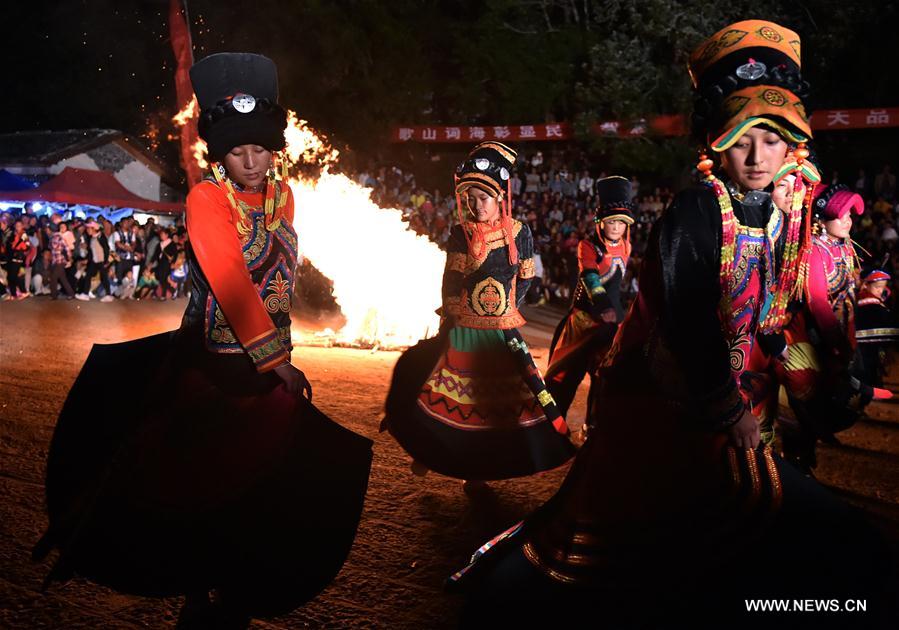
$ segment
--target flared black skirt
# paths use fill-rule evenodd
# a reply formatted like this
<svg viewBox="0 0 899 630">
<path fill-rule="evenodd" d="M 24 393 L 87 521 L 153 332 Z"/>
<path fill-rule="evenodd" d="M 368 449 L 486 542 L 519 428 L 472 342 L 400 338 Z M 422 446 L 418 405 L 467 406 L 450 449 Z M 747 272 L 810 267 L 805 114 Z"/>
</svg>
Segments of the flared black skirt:
<svg viewBox="0 0 899 630">
<path fill-rule="evenodd" d="M 49 529 L 34 551 L 37 558 L 57 547 L 61 553 L 49 579 L 63 579 L 78 574 L 123 592 L 160 597 L 214 588 L 226 593 L 233 603 L 255 616 L 282 615 L 314 597 L 337 575 L 350 550 L 360 518 L 371 465 L 371 441 L 336 424 L 305 399 L 289 394 L 274 373 L 258 374 L 245 354 L 224 355 L 207 352 L 197 331 L 183 330 L 119 344 L 94 346 L 64 405 L 51 443 L 46 483 Z"/>
</svg>

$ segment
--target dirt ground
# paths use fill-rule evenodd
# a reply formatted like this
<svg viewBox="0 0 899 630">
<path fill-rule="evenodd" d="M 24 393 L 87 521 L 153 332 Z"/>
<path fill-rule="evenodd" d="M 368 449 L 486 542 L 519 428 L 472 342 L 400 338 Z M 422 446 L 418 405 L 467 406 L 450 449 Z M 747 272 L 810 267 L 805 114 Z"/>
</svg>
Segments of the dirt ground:
<svg viewBox="0 0 899 630">
<path fill-rule="evenodd" d="M 292 360 L 305 371 L 315 389 L 315 404 L 337 421 L 374 441 L 374 460 L 365 509 L 353 550 L 340 575 L 318 598 L 288 616 L 253 623 L 253 628 L 455 628 L 462 601 L 442 591 L 444 577 L 464 565 L 472 552 L 489 537 L 520 519 L 554 493 L 568 467 L 527 478 L 491 483 L 492 492 L 473 500 L 463 494 L 459 481 L 431 474 L 422 479 L 409 473 L 409 459 L 389 436 L 377 430 L 396 353 L 333 348 L 297 347 Z M 175 626 L 180 598 L 158 600 L 122 595 L 80 579 L 39 592 L 50 563 L 32 564 L 29 551 L 46 526 L 43 491 L 44 465 L 55 419 L 92 343 L 118 342 L 172 329 L 178 325 L 185 302 L 85 303 L 40 299 L 0 303 L 0 628 L 161 628 Z M 897 546 L 899 527 L 899 404 L 872 404 L 868 418 L 840 435 L 843 446 L 821 446 L 818 479 L 866 511 Z M 524 331 L 540 367 L 545 367 L 547 348 L 559 310 L 526 311 L 530 323 Z M 578 426 L 584 415 L 584 387 L 568 420 Z M 109 387 L 131 387 L 127 374 Z M 892 380 L 887 384 L 897 392 L 899 382 Z"/>
</svg>

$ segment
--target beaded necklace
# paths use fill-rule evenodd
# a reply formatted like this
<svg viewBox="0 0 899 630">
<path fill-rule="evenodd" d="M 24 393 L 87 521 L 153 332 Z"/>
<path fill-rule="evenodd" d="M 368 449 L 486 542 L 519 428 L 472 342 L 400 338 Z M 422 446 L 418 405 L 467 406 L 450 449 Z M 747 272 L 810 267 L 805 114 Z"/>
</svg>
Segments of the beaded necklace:
<svg viewBox="0 0 899 630">
<path fill-rule="evenodd" d="M 272 160 L 272 165 L 267 174 L 263 208 L 266 229 L 270 232 L 277 230 L 281 224 L 281 215 L 275 216 L 276 202 L 280 200 L 281 190 L 280 182 L 286 180 L 288 174 L 286 160 L 278 153 L 273 153 Z M 215 179 L 224 189 L 231 208 L 236 211 L 240 219 L 237 224 L 238 233 L 242 236 L 246 236 L 252 232 L 252 221 L 236 198 L 234 186 L 223 165 L 216 163 L 212 163 L 212 172 Z"/>
<path fill-rule="evenodd" d="M 814 185 L 806 174 L 803 165 L 810 152 L 801 142 L 793 152 L 796 162 L 796 178 L 787 220 L 787 231 L 780 276 L 773 284 L 770 307 L 759 325 L 763 333 L 779 332 L 789 320 L 788 307 L 791 300 L 802 298 L 807 293 L 811 226 L 809 209 Z M 723 183 L 712 174 L 713 162 L 706 154 L 702 154 L 696 168 L 703 174 L 703 180 L 713 188 L 720 209 L 722 221 L 722 242 L 719 272 L 719 280 L 722 294 L 720 311 L 726 322 L 730 321 L 730 308 L 736 238 L 736 222 L 729 193 Z M 803 181 L 808 184 L 803 192 Z"/>
<path fill-rule="evenodd" d="M 804 199 L 801 189 L 797 186 L 794 190 L 793 198 L 787 222 L 787 234 L 780 277 L 777 282 L 773 282 L 770 296 L 771 304 L 759 326 L 760 330 L 767 333 L 781 330 L 788 320 L 787 307 L 799 284 L 799 247 Z M 734 276 L 733 266 L 736 250 L 737 223 L 733 210 L 730 194 L 721 180 L 714 176 L 709 165 L 709 169 L 701 169 L 704 174 L 704 180 L 712 189 L 716 197 L 721 214 L 722 224 L 719 281 L 721 292 L 719 311 L 725 322 L 730 325 L 731 317 L 731 293 Z M 773 272 L 774 264 L 768 265 L 769 273 Z M 705 166 L 706 157 L 702 155 L 703 159 L 700 165 Z M 767 234 L 770 240 L 772 234 Z"/>
</svg>

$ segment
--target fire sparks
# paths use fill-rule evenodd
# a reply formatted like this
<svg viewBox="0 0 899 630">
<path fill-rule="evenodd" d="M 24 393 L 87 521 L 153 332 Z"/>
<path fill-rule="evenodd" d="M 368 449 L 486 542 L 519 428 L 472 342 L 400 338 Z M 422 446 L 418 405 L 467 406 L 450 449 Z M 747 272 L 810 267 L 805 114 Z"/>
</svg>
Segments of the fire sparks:
<svg viewBox="0 0 899 630">
<path fill-rule="evenodd" d="M 333 293 L 346 320 L 345 326 L 332 335 L 337 343 L 383 348 L 397 348 L 411 345 L 436 331 L 440 321 L 434 311 L 441 305 L 440 283 L 446 255 L 431 241 L 410 231 L 401 210 L 381 208 L 370 199 L 371 190 L 359 185 L 344 175 L 329 172 L 329 167 L 338 165 L 339 153 L 292 111 L 288 111 L 285 157 L 288 165 L 315 165 L 322 168 L 318 177 L 291 177 L 288 181 L 295 196 L 295 221 L 300 253 L 333 282 Z M 198 114 L 196 98 L 172 119 L 181 128 Z M 206 144 L 199 139 L 193 146 L 193 156 L 201 168 L 207 168 Z"/>
</svg>

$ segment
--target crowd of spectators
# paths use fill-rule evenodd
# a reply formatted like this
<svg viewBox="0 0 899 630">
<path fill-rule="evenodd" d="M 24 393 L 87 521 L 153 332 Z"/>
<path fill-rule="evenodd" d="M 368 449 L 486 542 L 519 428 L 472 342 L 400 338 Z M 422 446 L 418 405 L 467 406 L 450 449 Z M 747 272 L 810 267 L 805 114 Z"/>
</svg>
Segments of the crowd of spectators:
<svg viewBox="0 0 899 630">
<path fill-rule="evenodd" d="M 22 215 L 0 214 L 0 298 L 17 300 L 48 293 L 55 300 L 61 288 L 69 299 L 112 301 L 116 299 L 170 299 L 184 296 L 190 288 L 184 250 L 188 234 L 180 220 L 170 227 L 159 226 L 151 217 L 141 226 L 132 217 L 113 223 L 101 216 L 96 219 L 64 221 L 59 214 L 38 217 L 27 211 Z M 577 243 L 595 230 L 596 181 L 608 174 L 590 167 L 584 155 L 536 153 L 520 157 L 510 183 L 514 200 L 513 211 L 517 219 L 529 225 L 534 237 L 538 280 L 528 298 L 531 303 L 568 302 L 578 274 Z M 828 183 L 843 183 L 860 193 L 866 202 L 866 212 L 855 223 L 853 234 L 865 267 L 879 267 L 899 278 L 899 200 L 895 176 L 887 165 L 873 178 L 861 170 L 854 181 L 847 181 L 835 172 Z M 383 207 L 401 208 L 410 228 L 444 247 L 453 224 L 458 221 L 455 195 L 417 186 L 415 175 L 392 166 L 357 173 L 356 182 L 372 189 L 372 199 Z M 636 220 L 630 231 L 632 255 L 622 287 L 626 297 L 637 292 L 637 274 L 651 226 L 672 198 L 669 187 L 645 186 L 634 176 L 630 177 Z M 318 310 L 332 307 L 331 283 L 302 258 L 297 274 L 297 298 Z"/>
<path fill-rule="evenodd" d="M 539 279 L 528 299 L 533 302 L 544 303 L 548 301 L 567 303 L 578 273 L 576 252 L 578 241 L 595 229 L 596 182 L 608 173 L 591 169 L 585 155 L 553 154 L 546 156 L 541 152 L 526 156 L 520 156 L 510 182 L 513 200 L 513 211 L 516 218 L 529 225 L 535 239 L 536 265 Z M 440 190 L 429 191 L 417 186 L 414 174 L 395 168 L 383 167 L 374 172 L 361 172 L 356 182 L 373 190 L 372 198 L 382 206 L 402 209 L 411 229 L 430 238 L 441 246 L 445 245 L 452 225 L 458 221 L 455 194 L 442 195 Z M 630 231 L 634 257 L 624 284 L 626 292 L 636 292 L 635 272 L 641 258 L 649 228 L 670 200 L 671 190 L 657 186 L 647 190 L 635 176 L 631 181 L 636 220 Z"/>
<path fill-rule="evenodd" d="M 865 201 L 865 212 L 854 221 L 852 237 L 858 247 L 863 266 L 880 268 L 892 275 L 894 279 L 899 277 L 899 233 L 896 228 L 899 223 L 899 195 L 897 190 L 896 177 L 890 166 L 886 164 L 876 176 L 870 177 L 864 170 L 860 170 L 855 178 L 843 178 L 837 173 L 833 174 L 832 182 L 844 184 L 860 194 Z"/>
<path fill-rule="evenodd" d="M 578 274 L 577 259 L 577 243 L 595 229 L 596 181 L 611 174 L 591 167 L 585 154 L 556 153 L 547 155 L 540 151 L 527 155 L 520 155 L 511 182 L 515 217 L 529 225 L 534 236 L 539 281 L 529 297 L 530 302 L 567 304 Z M 842 183 L 860 193 L 866 203 L 866 212 L 854 223 L 853 238 L 859 246 L 864 268 L 881 268 L 899 278 L 899 198 L 896 187 L 896 177 L 889 166 L 885 166 L 873 178 L 862 170 L 852 182 L 835 172 L 827 183 Z M 383 206 L 402 209 L 411 229 L 443 246 L 457 217 L 455 196 L 418 187 L 414 174 L 392 167 L 358 174 L 357 182 L 372 189 L 374 199 Z M 636 176 L 630 176 L 636 220 L 630 231 L 632 254 L 622 288 L 626 297 L 637 292 L 637 274 L 651 226 L 671 200 L 673 192 L 668 186 L 644 186 Z"/>
<path fill-rule="evenodd" d="M 111 301 L 118 299 L 173 299 L 184 296 L 188 276 L 185 252 L 187 233 L 182 223 L 178 222 L 171 226 L 160 226 L 151 216 L 142 226 L 131 216 L 114 223 L 101 215 L 96 218 L 64 220 L 61 214 L 37 216 L 27 206 L 23 214 L 0 213 L 0 258 L 3 262 L 0 278 L 0 298 L 20 300 L 47 294 L 53 300 L 58 299 L 61 290 L 67 299 Z"/>
</svg>

